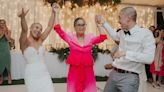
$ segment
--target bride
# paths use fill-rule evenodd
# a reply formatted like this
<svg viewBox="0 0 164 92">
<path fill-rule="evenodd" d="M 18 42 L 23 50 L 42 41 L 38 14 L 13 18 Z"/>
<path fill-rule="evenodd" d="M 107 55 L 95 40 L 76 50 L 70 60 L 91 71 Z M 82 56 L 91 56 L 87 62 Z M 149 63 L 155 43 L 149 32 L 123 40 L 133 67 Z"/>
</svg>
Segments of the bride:
<svg viewBox="0 0 164 92">
<path fill-rule="evenodd" d="M 19 16 L 21 20 L 21 24 L 22 30 L 21 35 L 19 40 L 20 44 L 20 48 L 28 64 L 27 65 L 25 71 L 25 83 L 28 92 L 54 92 L 52 81 L 45 64 L 44 63 L 44 53 L 45 51 L 42 45 L 43 42 L 47 37 L 51 31 L 52 28 L 55 21 L 55 14 L 59 9 L 59 5 L 55 3 L 53 3 L 52 6 L 52 13 L 50 18 L 49 21 L 48 25 L 44 32 L 42 34 L 42 25 L 39 23 L 33 23 L 30 28 L 30 33 L 28 38 L 27 36 L 28 32 L 28 28 L 25 17 L 29 10 L 27 10 L 25 11 L 22 7 L 22 11 L 18 14 L 18 18 Z"/>
</svg>

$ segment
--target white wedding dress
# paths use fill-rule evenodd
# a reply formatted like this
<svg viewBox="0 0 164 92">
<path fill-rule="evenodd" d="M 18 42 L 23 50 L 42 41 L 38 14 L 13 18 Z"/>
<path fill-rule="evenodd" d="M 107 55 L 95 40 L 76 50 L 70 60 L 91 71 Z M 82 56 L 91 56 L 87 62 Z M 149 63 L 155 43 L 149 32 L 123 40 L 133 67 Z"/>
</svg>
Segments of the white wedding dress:
<svg viewBox="0 0 164 92">
<path fill-rule="evenodd" d="M 54 92 L 52 81 L 49 73 L 44 62 L 44 57 L 43 59 L 45 51 L 43 47 L 41 45 L 37 51 L 35 48 L 31 47 L 27 47 L 24 52 L 24 56 L 26 61 L 27 61 L 27 65 L 25 71 L 25 84 L 27 88 L 27 92 Z"/>
</svg>

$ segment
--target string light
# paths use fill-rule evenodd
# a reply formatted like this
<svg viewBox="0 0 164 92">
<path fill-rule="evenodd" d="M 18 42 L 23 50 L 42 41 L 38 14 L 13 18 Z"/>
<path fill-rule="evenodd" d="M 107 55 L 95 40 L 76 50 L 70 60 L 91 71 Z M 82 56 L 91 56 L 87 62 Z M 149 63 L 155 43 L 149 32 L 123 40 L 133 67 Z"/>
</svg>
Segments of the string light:
<svg viewBox="0 0 164 92">
<path fill-rule="evenodd" d="M 35 22 L 39 22 L 42 24 L 43 28 L 44 29 L 45 29 L 48 23 L 49 18 L 51 13 L 51 9 L 50 5 L 43 5 L 45 4 L 41 1 L 43 0 L 14 0 L 14 2 L 13 2 L 10 0 L 0 0 L 0 11 L 1 15 L 0 18 L 2 18 L 6 20 L 9 28 L 12 32 L 12 37 L 14 37 L 16 44 L 16 50 L 19 50 L 19 39 L 21 31 L 20 23 L 20 19 L 17 17 L 17 13 L 20 9 L 21 11 L 21 7 L 29 8 L 30 10 L 27 16 L 26 17 L 28 26 L 30 26 L 35 20 Z M 98 35 L 98 31 L 95 24 L 94 17 L 96 14 L 100 14 L 104 16 L 114 29 L 118 29 L 120 26 L 118 22 L 118 15 L 121 8 L 128 6 L 126 5 L 120 5 L 113 7 L 109 5 L 110 6 L 99 6 L 101 5 L 97 3 L 96 5 L 89 7 L 87 5 L 82 7 L 75 6 L 77 7 L 72 9 L 69 5 L 71 2 L 64 2 L 64 0 L 63 1 L 64 6 L 61 10 L 60 17 L 60 22 L 63 28 L 67 32 L 74 32 L 73 22 L 75 18 L 79 17 L 83 17 L 86 21 L 87 25 L 87 28 L 86 33 L 91 33 L 95 35 Z M 137 18 L 137 22 L 140 26 L 148 28 L 150 25 L 154 25 L 155 21 L 154 17 L 155 7 L 145 6 L 132 6 L 136 8 L 138 16 Z M 47 46 L 51 45 L 57 48 L 62 48 L 68 45 L 54 32 L 52 31 L 49 36 L 44 43 Z M 100 48 L 107 49 L 111 49 L 114 43 L 111 39 L 109 39 L 99 45 Z"/>
</svg>

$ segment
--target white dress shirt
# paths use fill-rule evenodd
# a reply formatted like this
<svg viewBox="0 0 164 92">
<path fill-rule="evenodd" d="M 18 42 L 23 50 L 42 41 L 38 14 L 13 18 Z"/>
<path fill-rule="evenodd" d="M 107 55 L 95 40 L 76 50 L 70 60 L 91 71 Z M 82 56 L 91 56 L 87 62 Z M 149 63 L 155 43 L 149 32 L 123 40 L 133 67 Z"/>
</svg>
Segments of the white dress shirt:
<svg viewBox="0 0 164 92">
<path fill-rule="evenodd" d="M 114 60 L 113 65 L 114 67 L 125 70 L 137 73 L 141 73 L 143 68 L 143 65 L 146 64 L 151 64 L 153 62 L 155 51 L 155 40 L 153 35 L 151 31 L 147 29 L 143 28 L 140 27 L 136 25 L 132 28 L 129 30 L 131 35 L 127 34 L 125 35 L 124 31 L 122 30 L 121 30 L 118 32 L 114 31 L 111 27 L 106 21 L 103 25 L 105 28 L 109 33 L 113 40 L 120 41 L 119 46 L 119 50 L 126 51 L 126 55 L 121 57 Z"/>
</svg>

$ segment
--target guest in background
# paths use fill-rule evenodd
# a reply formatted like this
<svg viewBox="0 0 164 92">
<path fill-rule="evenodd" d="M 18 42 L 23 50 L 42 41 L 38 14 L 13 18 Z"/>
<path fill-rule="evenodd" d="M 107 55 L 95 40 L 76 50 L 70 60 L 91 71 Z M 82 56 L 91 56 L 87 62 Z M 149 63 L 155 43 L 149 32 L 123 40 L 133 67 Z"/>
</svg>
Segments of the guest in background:
<svg viewBox="0 0 164 92">
<path fill-rule="evenodd" d="M 155 32 L 156 34 L 154 35 L 159 37 L 157 37 L 156 38 L 156 49 L 154 61 L 151 65 L 150 68 L 150 70 L 153 75 L 153 81 L 152 86 L 155 88 L 159 88 L 160 87 L 161 77 L 164 76 L 164 30 L 163 29 L 160 31 L 156 30 Z M 158 36 L 157 32 L 159 32 L 159 36 Z M 155 78 L 158 76 L 158 79 Z"/>
<path fill-rule="evenodd" d="M 4 83 L 3 82 L 3 73 L 5 69 L 7 70 L 8 80 L 8 84 L 11 84 L 12 83 L 11 72 L 10 73 L 11 69 L 10 71 L 11 65 L 10 67 L 11 63 L 10 48 L 10 47 L 9 43 L 13 43 L 14 40 L 11 38 L 11 33 L 8 29 L 6 23 L 7 22 L 3 19 L 0 19 L 0 84 Z"/>
<path fill-rule="evenodd" d="M 150 26 L 149 29 L 151 31 L 152 31 L 153 35 L 156 29 L 155 26 Z"/>
<path fill-rule="evenodd" d="M 86 23 L 84 19 L 80 17 L 79 17 L 75 19 L 74 23 L 75 33 L 67 33 L 61 28 L 60 24 L 58 24 L 54 26 L 54 30 L 58 33 L 61 38 L 68 43 L 70 49 L 70 53 L 67 59 L 67 64 L 69 64 L 70 65 L 68 74 L 67 79 L 67 92 L 96 92 L 96 82 L 93 69 L 93 63 L 92 50 L 92 46 L 99 43 L 104 41 L 107 37 L 105 34 L 105 33 L 104 29 L 100 29 L 100 35 L 98 36 L 94 36 L 90 34 L 85 34 L 86 28 Z M 58 17 L 55 19 L 59 21 L 59 17 Z M 55 15 L 58 16 L 60 15 Z M 57 12 L 56 14 L 58 14 Z"/>
</svg>

